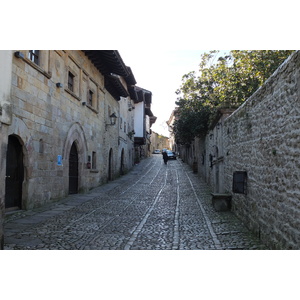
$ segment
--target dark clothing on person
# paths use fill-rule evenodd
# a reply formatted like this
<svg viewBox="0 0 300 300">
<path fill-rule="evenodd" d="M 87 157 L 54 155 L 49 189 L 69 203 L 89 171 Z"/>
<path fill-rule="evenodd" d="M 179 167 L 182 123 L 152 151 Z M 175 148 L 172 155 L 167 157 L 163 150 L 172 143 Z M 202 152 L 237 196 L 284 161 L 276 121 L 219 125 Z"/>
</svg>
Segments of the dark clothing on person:
<svg viewBox="0 0 300 300">
<path fill-rule="evenodd" d="M 168 158 L 167 152 L 165 151 L 162 153 L 163 157 L 164 163 L 167 164 Z"/>
</svg>

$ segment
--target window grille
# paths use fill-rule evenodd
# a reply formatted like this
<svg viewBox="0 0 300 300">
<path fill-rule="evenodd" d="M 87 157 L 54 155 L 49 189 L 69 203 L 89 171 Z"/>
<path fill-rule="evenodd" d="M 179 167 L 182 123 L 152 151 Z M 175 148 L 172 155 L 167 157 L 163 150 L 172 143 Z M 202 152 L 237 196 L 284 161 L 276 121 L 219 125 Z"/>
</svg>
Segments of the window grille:
<svg viewBox="0 0 300 300">
<path fill-rule="evenodd" d="M 92 152 L 92 169 L 96 169 L 96 152 Z"/>
<path fill-rule="evenodd" d="M 88 98 L 88 104 L 91 106 L 93 106 L 93 93 L 90 89 L 89 91 Z"/>
<path fill-rule="evenodd" d="M 69 71 L 68 78 L 68 89 L 73 92 L 74 90 L 74 78 L 75 76 L 70 72 Z"/>
</svg>

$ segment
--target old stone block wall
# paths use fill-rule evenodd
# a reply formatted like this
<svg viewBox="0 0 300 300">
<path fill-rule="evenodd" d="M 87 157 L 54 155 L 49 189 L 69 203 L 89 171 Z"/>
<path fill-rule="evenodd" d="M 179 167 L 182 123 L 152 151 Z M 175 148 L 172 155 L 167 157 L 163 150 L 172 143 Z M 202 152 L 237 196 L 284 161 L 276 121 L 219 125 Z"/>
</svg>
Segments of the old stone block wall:
<svg viewBox="0 0 300 300">
<path fill-rule="evenodd" d="M 277 70 L 256 93 L 251 96 L 247 101 L 224 122 L 223 134 L 225 173 L 225 190 L 232 192 L 233 172 L 238 171 L 247 171 L 247 186 L 246 194 L 233 193 L 233 211 L 270 246 L 276 249 L 299 249 L 300 245 L 300 96 L 300 53 L 296 52 L 283 64 Z"/>
<path fill-rule="evenodd" d="M 171 149 L 169 141 L 169 138 L 152 131 L 151 138 L 151 152 L 152 154 L 154 150 L 157 149 L 161 150 L 165 148 L 166 149 Z"/>
<path fill-rule="evenodd" d="M 210 186 L 212 192 L 232 194 L 232 209 L 236 215 L 272 249 L 300 249 L 300 52 L 297 51 L 287 59 L 265 83 L 262 87 L 255 92 L 242 106 L 230 115 L 225 112 L 215 125 L 205 137 L 198 138 L 188 147 L 180 146 L 180 157 L 192 167 L 193 162 L 197 162 L 199 176 L 203 177 Z M 246 172 L 245 194 L 233 192 L 233 172 Z"/>
<path fill-rule="evenodd" d="M 121 166 L 118 135 L 119 137 L 119 126 L 106 126 L 109 121 L 109 115 L 114 112 L 119 116 L 119 104 L 104 87 L 104 77 L 96 68 L 82 51 L 41 51 L 41 62 L 38 67 L 27 59 L 28 51 L 24 50 L 25 59 L 13 57 L 12 69 L 11 102 L 13 107 L 12 112 L 12 122 L 7 131 L 7 135 L 17 136 L 23 147 L 25 176 L 23 186 L 22 208 L 29 209 L 42 205 L 54 199 L 66 196 L 68 192 L 69 180 L 69 164 L 68 160 L 72 144 L 75 142 L 78 151 L 79 173 L 79 192 L 84 192 L 105 182 L 119 175 Z M 68 74 L 70 70 L 75 76 L 73 92 L 68 89 Z M 91 169 L 87 169 L 87 163 L 94 153 L 95 159 Z M 92 103 L 88 103 L 88 93 L 91 89 L 95 96 Z M 62 155 L 62 166 L 57 164 L 57 156 Z M 124 159 L 129 169 L 132 164 L 132 159 Z M 132 141 L 127 140 L 128 148 L 133 149 Z M 56 83 L 61 83 L 63 87 L 57 87 Z M 128 152 L 126 148 L 126 156 Z"/>
<path fill-rule="evenodd" d="M 206 136 L 199 137 L 195 138 L 193 145 L 194 150 L 194 160 L 197 164 L 197 168 L 198 172 L 206 181 L 210 185 L 212 192 L 217 193 L 229 193 L 225 190 L 224 183 L 224 160 L 226 159 L 226 155 L 224 147 L 224 123 L 227 118 L 231 114 L 232 110 L 226 109 L 222 109 L 219 116 L 218 115 L 215 121 L 215 125 L 210 128 Z"/>
<path fill-rule="evenodd" d="M 134 145 L 133 141 L 134 139 L 133 135 L 134 127 L 134 113 L 132 109 L 134 105 L 133 101 L 128 96 L 127 98 L 121 97 L 121 99 L 119 102 L 119 117 L 117 121 L 117 125 L 119 129 L 118 143 L 119 143 L 118 157 L 120 161 L 120 167 L 119 172 L 121 175 L 127 173 L 131 169 L 134 164 Z"/>
</svg>

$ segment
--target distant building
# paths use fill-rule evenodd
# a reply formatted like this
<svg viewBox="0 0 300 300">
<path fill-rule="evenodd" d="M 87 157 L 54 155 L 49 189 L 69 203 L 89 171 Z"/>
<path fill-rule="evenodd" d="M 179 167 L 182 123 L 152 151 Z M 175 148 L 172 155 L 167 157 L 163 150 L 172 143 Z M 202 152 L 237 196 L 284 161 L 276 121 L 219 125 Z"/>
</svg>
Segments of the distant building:
<svg viewBox="0 0 300 300">
<path fill-rule="evenodd" d="M 169 119 L 166 123 L 167 123 L 169 132 L 170 132 L 170 136 L 169 140 L 170 148 L 172 151 L 178 152 L 177 146 L 178 148 L 178 146 L 175 141 L 175 137 L 173 131 L 173 126 L 175 121 L 177 117 L 177 112 L 178 108 L 176 107 L 172 112 Z"/>
<path fill-rule="evenodd" d="M 151 152 L 150 146 L 151 142 L 150 140 L 151 132 L 151 127 L 157 118 L 153 114 L 151 110 L 152 97 L 152 93 L 149 91 L 136 86 L 135 86 L 130 89 L 130 95 L 134 102 L 134 107 L 135 111 L 134 116 L 134 135 L 135 157 L 135 162 L 138 163 L 142 158 L 149 157 Z"/>
<path fill-rule="evenodd" d="M 157 149 L 161 150 L 164 149 L 170 149 L 169 138 L 159 134 L 155 132 L 152 132 L 151 137 L 151 153 L 153 153 L 153 151 Z"/>
</svg>

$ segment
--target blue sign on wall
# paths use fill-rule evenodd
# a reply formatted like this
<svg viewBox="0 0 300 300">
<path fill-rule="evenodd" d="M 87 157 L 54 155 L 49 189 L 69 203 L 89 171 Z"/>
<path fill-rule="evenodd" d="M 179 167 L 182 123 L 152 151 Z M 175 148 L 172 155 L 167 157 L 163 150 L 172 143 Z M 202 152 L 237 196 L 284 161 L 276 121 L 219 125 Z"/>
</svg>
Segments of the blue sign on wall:
<svg viewBox="0 0 300 300">
<path fill-rule="evenodd" d="M 59 155 L 57 157 L 57 164 L 58 166 L 62 166 L 62 157 L 63 156 Z"/>
</svg>

